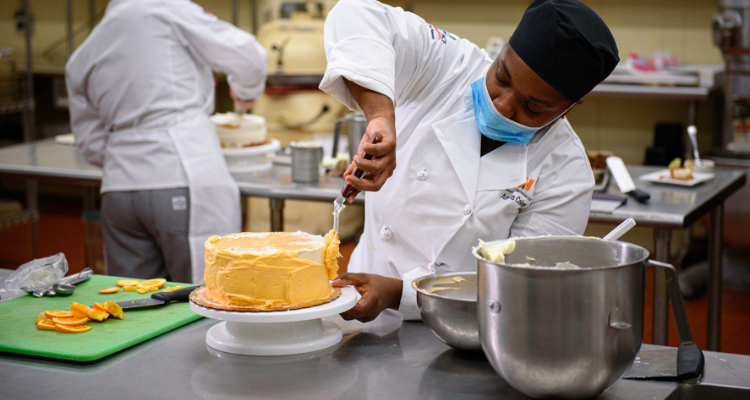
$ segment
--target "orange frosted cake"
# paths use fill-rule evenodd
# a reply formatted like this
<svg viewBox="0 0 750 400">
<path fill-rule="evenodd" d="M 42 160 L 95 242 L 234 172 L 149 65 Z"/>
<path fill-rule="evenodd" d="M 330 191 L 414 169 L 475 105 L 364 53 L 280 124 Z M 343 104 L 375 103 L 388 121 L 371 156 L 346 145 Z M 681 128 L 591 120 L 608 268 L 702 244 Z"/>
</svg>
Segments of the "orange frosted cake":
<svg viewBox="0 0 750 400">
<path fill-rule="evenodd" d="M 240 310 L 247 307 L 249 311 L 259 311 L 305 307 L 328 302 L 334 298 L 329 280 L 337 278 L 340 241 L 333 230 L 324 237 L 299 231 L 295 232 L 259 233 L 240 233 L 223 236 L 212 236 L 205 243 L 205 269 L 204 278 L 206 285 L 203 297 L 212 306 L 217 304 Z"/>
</svg>

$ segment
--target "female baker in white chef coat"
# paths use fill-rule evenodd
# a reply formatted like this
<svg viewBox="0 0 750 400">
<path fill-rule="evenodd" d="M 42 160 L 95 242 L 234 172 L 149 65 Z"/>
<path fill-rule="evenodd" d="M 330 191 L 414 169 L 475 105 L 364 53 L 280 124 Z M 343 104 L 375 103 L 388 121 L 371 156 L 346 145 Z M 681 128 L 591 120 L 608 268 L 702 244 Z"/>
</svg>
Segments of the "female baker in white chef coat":
<svg viewBox="0 0 750 400">
<path fill-rule="evenodd" d="M 105 242 L 107 274 L 140 278 L 164 277 L 179 282 L 202 282 L 204 269 L 204 242 L 209 236 L 239 232 L 241 225 L 239 189 L 227 170 L 210 116 L 214 108 L 214 81 L 212 69 L 226 72 L 234 100 L 246 107 L 263 92 L 266 75 L 266 53 L 253 36 L 219 19 L 188 0 L 113 0 L 108 4 L 104 18 L 65 65 L 72 127 L 78 149 L 88 162 L 103 167 L 101 218 Z"/>
<path fill-rule="evenodd" d="M 416 15 L 369 0 L 342 0 L 330 11 L 325 26 L 325 43 L 329 66 L 320 87 L 352 109 L 363 109 L 368 119 L 368 128 L 354 163 L 372 176 L 359 180 L 348 169 L 345 179 L 358 190 L 367 191 L 364 233 L 350 260 L 349 269 L 334 286 L 354 285 L 363 296 L 356 306 L 342 316 L 368 322 L 386 308 L 397 309 L 405 319 L 420 319 L 412 280 L 423 275 L 475 270 L 476 262 L 469 250 L 480 239 L 493 240 L 519 236 L 582 234 L 587 223 L 594 178 L 583 147 L 564 115 L 611 72 L 619 60 L 615 42 L 605 23 L 589 8 L 576 0 L 534 0 L 511 38 L 495 61 L 473 44 L 424 21 Z M 382 140 L 379 144 L 366 144 L 373 134 Z M 370 161 L 362 158 L 365 152 L 375 157 Z"/>
</svg>

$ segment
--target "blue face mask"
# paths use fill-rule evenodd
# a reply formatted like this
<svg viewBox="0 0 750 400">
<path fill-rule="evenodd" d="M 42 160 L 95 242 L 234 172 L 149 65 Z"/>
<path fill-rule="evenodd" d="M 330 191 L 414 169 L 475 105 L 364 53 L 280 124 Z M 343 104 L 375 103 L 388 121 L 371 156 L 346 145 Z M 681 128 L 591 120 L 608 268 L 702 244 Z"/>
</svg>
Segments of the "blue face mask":
<svg viewBox="0 0 750 400">
<path fill-rule="evenodd" d="M 485 83 L 485 77 L 482 77 L 471 84 L 474 113 L 476 122 L 481 133 L 488 138 L 498 141 L 528 144 L 536 132 L 544 128 L 557 120 L 559 116 L 541 127 L 535 128 L 526 126 L 511 120 L 498 111 L 493 104 Z M 577 103 L 573 102 L 561 115 L 569 110 Z"/>
</svg>

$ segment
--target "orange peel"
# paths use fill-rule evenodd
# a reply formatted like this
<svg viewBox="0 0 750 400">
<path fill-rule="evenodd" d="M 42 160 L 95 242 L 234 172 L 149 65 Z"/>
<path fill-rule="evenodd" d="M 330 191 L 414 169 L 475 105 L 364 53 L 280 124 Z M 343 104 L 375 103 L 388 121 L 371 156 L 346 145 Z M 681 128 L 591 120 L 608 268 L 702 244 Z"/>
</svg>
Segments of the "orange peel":
<svg viewBox="0 0 750 400">
<path fill-rule="evenodd" d="M 117 287 L 110 287 L 98 290 L 99 293 L 105 294 L 109 294 L 114 293 L 119 291 L 120 287 L 119 286 Z"/>
<path fill-rule="evenodd" d="M 44 319 L 46 320 L 41 320 L 36 324 L 37 328 L 37 329 L 44 330 L 55 330 L 55 325 L 53 321 L 49 319 Z"/>
<path fill-rule="evenodd" d="M 74 316 L 72 312 L 68 311 L 56 310 L 51 310 L 49 311 L 44 311 L 45 316 L 48 318 L 70 318 Z"/>
<path fill-rule="evenodd" d="M 162 278 L 157 278 L 159 279 L 152 279 L 140 282 L 135 286 L 139 287 L 154 287 L 159 288 L 163 287 L 166 283 L 166 279 Z"/>
<path fill-rule="evenodd" d="M 73 302 L 70 307 L 70 312 L 79 317 L 84 317 L 89 318 L 90 316 L 90 312 L 95 310 L 90 307 L 86 306 L 86 305 L 75 302 Z"/>
<path fill-rule="evenodd" d="M 105 311 L 95 310 L 97 309 L 93 309 L 88 313 L 88 318 L 98 322 L 101 322 L 105 320 L 109 317 L 109 313 Z"/>
<path fill-rule="evenodd" d="M 70 326 L 77 326 L 84 325 L 87 321 L 88 323 L 88 318 L 82 317 L 78 318 L 53 318 L 51 321 L 55 324 Z"/>
<path fill-rule="evenodd" d="M 71 333 L 78 333 L 87 331 L 91 329 L 91 326 L 84 325 L 78 326 L 70 326 L 58 324 L 54 324 L 54 329 L 56 332 Z"/>
<path fill-rule="evenodd" d="M 106 301 L 103 306 L 107 309 L 106 310 L 112 317 L 120 319 L 124 319 L 124 313 L 121 307 L 116 303 L 110 301 Z"/>
<path fill-rule="evenodd" d="M 142 282 L 138 280 L 125 279 L 116 281 L 116 282 L 117 285 L 122 287 L 131 286 L 135 286 L 141 283 Z"/>
<path fill-rule="evenodd" d="M 137 291 L 136 286 L 123 286 L 123 291 Z"/>
</svg>

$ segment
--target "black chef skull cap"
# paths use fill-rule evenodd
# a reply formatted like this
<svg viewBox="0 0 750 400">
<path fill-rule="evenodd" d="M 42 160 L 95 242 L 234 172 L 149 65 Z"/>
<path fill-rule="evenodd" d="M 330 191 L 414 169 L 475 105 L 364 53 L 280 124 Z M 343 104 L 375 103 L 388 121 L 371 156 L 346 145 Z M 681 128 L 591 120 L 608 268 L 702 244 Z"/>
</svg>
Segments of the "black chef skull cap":
<svg viewBox="0 0 750 400">
<path fill-rule="evenodd" d="M 525 12 L 518 26 L 508 42 L 523 61 L 545 81 L 568 98 L 575 101 L 579 100 L 607 77 L 613 70 L 619 61 L 618 51 L 615 40 L 606 24 L 592 9 L 577 0 L 535 0 Z"/>
</svg>

